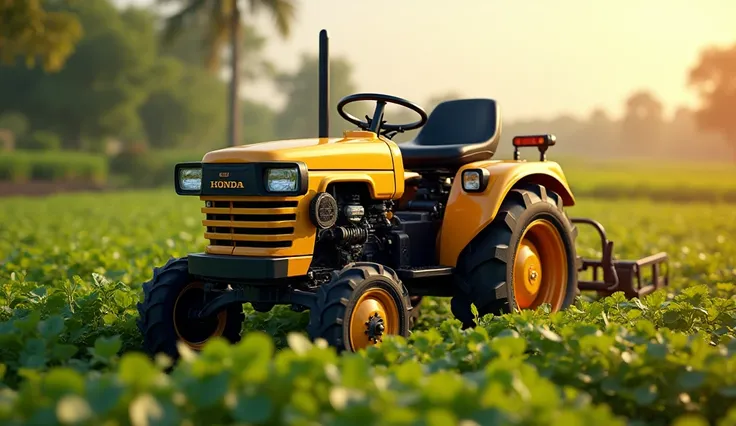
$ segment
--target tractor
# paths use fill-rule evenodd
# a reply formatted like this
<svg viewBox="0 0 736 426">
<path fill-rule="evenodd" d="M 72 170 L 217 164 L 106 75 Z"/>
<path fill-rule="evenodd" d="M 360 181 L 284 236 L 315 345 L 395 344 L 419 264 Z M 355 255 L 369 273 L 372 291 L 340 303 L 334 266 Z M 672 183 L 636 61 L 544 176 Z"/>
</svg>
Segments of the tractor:
<svg viewBox="0 0 736 426">
<path fill-rule="evenodd" d="M 560 165 L 546 158 L 547 150 L 557 142 L 553 134 L 513 137 L 513 160 L 494 159 L 503 126 L 498 102 L 484 98 L 448 100 L 427 113 L 411 101 L 385 94 L 359 93 L 342 98 L 337 105 L 339 115 L 358 129 L 344 131 L 343 137 L 328 137 L 329 68 L 327 31 L 321 30 L 319 45 L 318 137 L 265 142 L 207 152 L 200 161 L 176 164 L 174 172 L 176 194 L 201 198 L 206 250 L 173 259 L 153 271 L 152 279 L 143 284 L 144 298 L 138 305 L 138 325 L 148 354 L 164 353 L 177 360 L 180 342 L 196 352 L 217 335 L 233 343 L 240 339 L 244 320 L 243 304 L 250 303 L 255 311 L 267 312 L 277 305 L 290 305 L 295 311 L 310 311 L 307 333 L 311 339 L 323 338 L 338 351 L 356 351 L 380 343 L 386 335 L 408 336 L 417 319 L 423 297 L 449 297 L 452 314 L 467 328 L 475 326 L 477 316 L 506 313 L 548 305 L 553 313 L 570 306 L 581 291 L 594 291 L 603 296 L 622 290 L 628 298 L 643 296 L 669 284 L 666 252 L 632 261 L 614 260 L 613 247 L 600 223 L 590 219 L 569 217 L 565 209 L 576 202 Z M 591 225 L 601 236 L 601 259 L 583 259 L 576 252 L 577 224 Z M 417 114 L 418 121 L 401 125 L 385 121 L 386 104 L 396 104 Z M 360 101 L 375 101 L 373 115 L 362 120 L 346 112 L 345 105 Z M 395 134 L 421 128 L 413 140 L 396 144 Z M 539 161 L 520 159 L 521 148 L 537 148 Z M 646 268 L 651 268 L 651 279 L 641 278 Z M 590 271 L 588 280 L 578 275 Z"/>
</svg>

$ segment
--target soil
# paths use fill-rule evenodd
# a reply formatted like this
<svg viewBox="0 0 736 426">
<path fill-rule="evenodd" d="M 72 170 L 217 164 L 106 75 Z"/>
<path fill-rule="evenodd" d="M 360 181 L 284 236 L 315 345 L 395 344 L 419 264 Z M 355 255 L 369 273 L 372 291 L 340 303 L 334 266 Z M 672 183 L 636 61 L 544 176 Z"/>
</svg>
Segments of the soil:
<svg viewBox="0 0 736 426">
<path fill-rule="evenodd" d="M 0 197 L 21 196 L 44 196 L 62 193 L 79 192 L 104 191 L 106 188 L 102 185 L 96 184 L 92 182 L 62 182 L 32 181 L 19 183 L 4 181 L 0 181 Z"/>
</svg>

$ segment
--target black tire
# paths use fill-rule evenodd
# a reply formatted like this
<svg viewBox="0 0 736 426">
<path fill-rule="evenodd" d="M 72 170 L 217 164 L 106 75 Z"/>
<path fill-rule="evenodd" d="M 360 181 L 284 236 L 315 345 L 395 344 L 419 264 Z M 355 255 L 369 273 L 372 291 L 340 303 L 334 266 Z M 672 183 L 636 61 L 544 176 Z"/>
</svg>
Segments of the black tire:
<svg viewBox="0 0 736 426">
<path fill-rule="evenodd" d="M 188 271 L 188 259 L 184 257 L 179 259 L 171 258 L 162 268 L 154 268 L 152 279 L 143 284 L 144 299 L 136 305 L 140 316 L 137 325 L 143 337 L 143 348 L 145 352 L 152 356 L 158 353 L 164 353 L 175 360 L 179 358 L 177 343 L 180 339 L 175 328 L 175 305 L 183 290 L 193 283 Z M 233 305 L 225 309 L 226 317 L 221 336 L 233 343 L 239 341 L 245 316 L 241 305 Z M 217 318 L 208 319 L 204 321 L 217 321 Z M 181 327 L 189 332 L 191 328 Z M 201 301 L 191 303 L 197 303 L 201 306 Z M 198 349 L 189 345 L 194 350 Z M 204 330 L 205 336 L 208 330 Z"/>
<path fill-rule="evenodd" d="M 498 315 L 516 311 L 517 305 L 513 286 L 506 283 L 513 283 L 515 253 L 525 230 L 534 220 L 543 219 L 552 224 L 560 237 L 566 256 L 566 265 L 560 265 L 567 269 L 566 287 L 560 309 L 565 309 L 573 303 L 577 292 L 577 277 L 575 240 L 577 236 L 577 230 L 564 211 L 562 199 L 557 193 L 535 184 L 511 190 L 502 204 L 496 217 L 463 251 L 458 262 L 459 271 L 463 278 L 463 292 L 465 297 L 456 297 L 456 309 L 459 313 L 460 319 L 469 326 L 470 302 L 476 306 L 479 317 L 492 313 Z"/>
<path fill-rule="evenodd" d="M 409 337 L 409 318 L 411 314 L 411 305 L 409 295 L 407 290 L 393 269 L 378 264 L 367 262 L 358 262 L 348 265 L 340 271 L 335 273 L 332 280 L 319 288 L 316 294 L 316 304 L 310 311 L 310 320 L 307 329 L 308 334 L 311 339 L 323 338 L 339 352 L 346 351 L 355 351 L 350 342 L 350 320 L 356 307 L 356 303 L 365 292 L 375 289 L 381 289 L 388 292 L 396 306 L 398 314 L 398 335 Z"/>
</svg>

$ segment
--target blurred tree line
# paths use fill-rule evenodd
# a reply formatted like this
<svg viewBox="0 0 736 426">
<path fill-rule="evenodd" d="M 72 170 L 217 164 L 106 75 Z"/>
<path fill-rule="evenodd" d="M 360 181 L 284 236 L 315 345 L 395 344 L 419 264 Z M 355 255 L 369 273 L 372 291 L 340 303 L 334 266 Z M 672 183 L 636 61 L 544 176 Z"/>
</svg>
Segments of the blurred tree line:
<svg viewBox="0 0 736 426">
<path fill-rule="evenodd" d="M 228 145 L 228 113 L 234 111 L 243 132 L 230 130 L 243 145 L 271 139 L 309 137 L 317 135 L 317 54 L 303 55 L 300 68 L 291 73 L 280 72 L 263 57 L 266 40 L 235 11 L 227 8 L 230 0 L 157 0 L 187 6 L 168 20 L 145 8 L 118 9 L 108 0 L 30 0 L 23 2 L 0 2 L 0 55 L 5 61 L 0 67 L 0 147 L 14 143 L 17 149 L 57 149 L 100 152 L 115 148 L 128 152 L 141 152 L 148 149 L 204 152 Z M 645 90 L 634 92 L 625 102 L 625 116 L 615 119 L 599 108 L 586 117 L 561 116 L 554 119 L 504 123 L 500 155 L 511 155 L 510 138 L 517 134 L 555 132 L 559 142 L 554 152 L 573 156 L 642 157 L 705 159 L 727 156 L 736 159 L 736 46 L 726 49 L 707 49 L 690 73 L 690 83 L 701 96 L 701 106 L 696 111 L 681 107 L 672 117 L 666 117 L 656 96 Z M 220 78 L 221 61 L 236 52 L 236 61 L 230 63 L 232 89 L 264 81 L 273 82 L 288 100 L 280 110 L 242 96 L 235 109 L 228 101 L 228 83 Z M 350 63 L 335 55 L 331 59 L 331 134 L 338 135 L 351 126 L 338 116 L 334 107 L 340 98 L 357 90 Z M 253 11 L 258 3 L 270 10 L 280 32 L 286 36 L 293 11 L 288 0 L 250 1 Z M 418 101 L 429 111 L 442 100 L 459 97 L 451 92 Z M 394 122 L 415 120 L 411 113 L 388 111 L 388 119 Z M 234 32 L 227 26 L 234 15 L 241 24 Z M 409 140 L 416 132 L 396 136 L 397 141 Z M 227 37 L 234 37 L 236 50 L 228 49 Z M 368 111 L 351 109 L 352 115 L 361 116 Z M 34 66 L 36 58 L 41 60 L 43 67 Z"/>
</svg>

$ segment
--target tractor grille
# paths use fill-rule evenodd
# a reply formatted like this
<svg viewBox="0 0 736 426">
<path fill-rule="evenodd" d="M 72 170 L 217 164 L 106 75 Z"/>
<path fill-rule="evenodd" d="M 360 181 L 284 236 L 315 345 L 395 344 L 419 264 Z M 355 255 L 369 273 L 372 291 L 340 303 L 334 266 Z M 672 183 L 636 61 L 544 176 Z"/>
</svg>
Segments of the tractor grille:
<svg viewBox="0 0 736 426">
<path fill-rule="evenodd" d="M 298 201 L 220 201 L 210 200 L 202 210 L 207 215 L 203 223 L 206 227 L 205 238 L 209 239 L 211 246 L 218 246 L 258 248 L 288 248 L 292 246 L 297 214 Z"/>
</svg>

